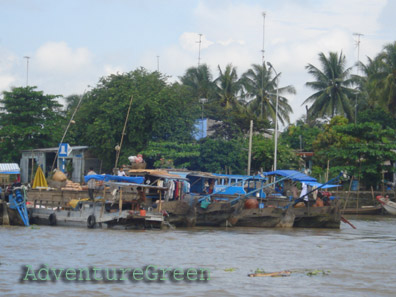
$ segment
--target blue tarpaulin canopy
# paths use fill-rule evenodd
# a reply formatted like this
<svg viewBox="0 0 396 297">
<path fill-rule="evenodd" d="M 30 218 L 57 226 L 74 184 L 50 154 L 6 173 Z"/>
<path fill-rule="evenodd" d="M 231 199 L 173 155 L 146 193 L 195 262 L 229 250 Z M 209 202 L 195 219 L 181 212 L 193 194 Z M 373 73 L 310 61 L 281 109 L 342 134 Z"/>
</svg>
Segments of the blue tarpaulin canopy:
<svg viewBox="0 0 396 297">
<path fill-rule="evenodd" d="M 317 188 L 321 188 L 323 189 L 335 187 L 342 186 L 340 185 L 328 184 L 324 185 L 318 182 L 314 182 L 306 181 L 308 182 L 304 182 L 308 185 L 313 187 L 316 186 Z"/>
<path fill-rule="evenodd" d="M 277 171 L 266 172 L 262 173 L 267 176 L 279 175 L 285 177 L 289 177 L 290 175 L 290 179 L 294 181 L 304 182 L 308 182 L 308 181 L 312 182 L 316 182 L 317 181 L 316 179 L 305 174 L 294 170 L 275 170 Z"/>
<path fill-rule="evenodd" d="M 144 177 L 133 177 L 119 176 L 104 174 L 106 175 L 90 175 L 84 176 L 85 183 L 86 182 L 87 182 L 91 179 L 93 179 L 101 181 L 108 181 L 127 182 L 131 183 L 142 184 L 144 181 Z"/>
</svg>

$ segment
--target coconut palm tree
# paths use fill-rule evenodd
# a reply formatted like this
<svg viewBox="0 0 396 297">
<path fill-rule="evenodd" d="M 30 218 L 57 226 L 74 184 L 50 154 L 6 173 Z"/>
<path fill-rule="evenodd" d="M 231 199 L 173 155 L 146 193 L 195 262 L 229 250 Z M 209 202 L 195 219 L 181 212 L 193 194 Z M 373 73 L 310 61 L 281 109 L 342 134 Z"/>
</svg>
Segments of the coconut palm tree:
<svg viewBox="0 0 396 297">
<path fill-rule="evenodd" d="M 350 77 L 351 67 L 347 68 L 346 65 L 346 58 L 342 53 L 330 52 L 327 58 L 324 53 L 319 53 L 319 60 L 321 65 L 321 69 L 311 64 L 306 65 L 309 74 L 313 76 L 315 80 L 305 84 L 316 92 L 303 102 L 303 105 L 307 103 L 313 103 L 309 108 L 310 115 L 314 118 L 319 118 L 328 116 L 333 117 L 336 115 L 341 115 L 345 116 L 350 120 L 354 119 L 353 112 L 353 105 L 351 100 L 355 98 L 356 91 L 349 87 L 353 85 L 353 79 Z"/>
<path fill-rule="evenodd" d="M 381 64 L 379 73 L 376 78 L 377 82 L 377 85 L 383 104 L 387 106 L 391 112 L 395 115 L 396 113 L 396 40 L 395 42 L 385 45 L 383 50 L 377 57 Z"/>
<path fill-rule="evenodd" d="M 210 69 L 206 64 L 202 64 L 197 67 L 192 67 L 188 68 L 184 76 L 180 77 L 181 82 L 185 85 L 191 87 L 193 91 L 196 98 L 209 98 L 213 97 L 214 87 L 215 87 Z"/>
<path fill-rule="evenodd" d="M 233 64 L 228 64 L 224 71 L 218 65 L 219 74 L 218 78 L 214 81 L 216 85 L 216 91 L 217 99 L 221 106 L 226 109 L 235 108 L 239 109 L 243 106 L 239 100 L 241 89 L 241 82 L 238 77 L 236 68 L 231 65 Z"/>
<path fill-rule="evenodd" d="M 358 94 L 358 103 L 359 109 L 368 107 L 371 108 L 380 104 L 378 88 L 376 87 L 381 66 L 380 59 L 371 59 L 369 56 L 367 64 L 361 63 L 363 62 L 358 62 L 358 66 L 360 71 L 363 75 L 352 75 L 352 78 L 357 86 Z"/>
<path fill-rule="evenodd" d="M 248 110 L 249 110 L 262 119 L 268 119 L 274 122 L 276 117 L 275 115 L 276 111 L 276 99 L 277 87 L 278 89 L 278 118 L 281 123 L 290 122 L 289 114 L 292 112 L 292 108 L 288 103 L 288 99 L 282 95 L 286 93 L 292 94 L 296 93 L 295 88 L 290 85 L 279 88 L 277 84 L 281 73 L 276 74 L 272 69 L 267 69 L 265 65 L 253 64 L 251 69 L 250 69 L 242 75 L 242 81 L 245 91 L 244 95 L 245 95 L 248 101 Z"/>
</svg>

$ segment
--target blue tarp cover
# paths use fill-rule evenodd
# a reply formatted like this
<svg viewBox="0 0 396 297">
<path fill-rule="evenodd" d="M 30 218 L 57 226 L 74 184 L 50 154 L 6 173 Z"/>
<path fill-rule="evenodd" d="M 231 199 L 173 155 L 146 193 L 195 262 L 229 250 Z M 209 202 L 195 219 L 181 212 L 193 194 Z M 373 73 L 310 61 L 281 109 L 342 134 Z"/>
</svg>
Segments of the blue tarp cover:
<svg viewBox="0 0 396 297">
<path fill-rule="evenodd" d="M 250 179 L 250 180 L 254 179 L 259 180 L 263 180 L 267 179 L 263 176 L 259 175 L 250 176 L 252 175 L 239 175 L 221 174 L 213 173 L 213 175 L 218 176 L 221 178 L 225 178 L 241 180 L 246 180 Z"/>
<path fill-rule="evenodd" d="M 309 181 L 314 182 L 318 181 L 316 179 L 305 174 L 294 170 L 275 170 L 277 171 L 266 172 L 262 173 L 267 176 L 278 175 L 286 177 L 291 176 L 290 179 L 292 179 L 294 181 L 304 182 Z"/>
<path fill-rule="evenodd" d="M 101 181 L 108 181 L 127 182 L 131 183 L 142 184 L 144 181 L 144 177 L 133 177 L 119 176 L 104 174 L 106 175 L 90 175 L 84 176 L 85 183 L 86 182 L 87 182 L 91 179 L 93 179 Z"/>
<path fill-rule="evenodd" d="M 327 188 L 337 187 L 341 185 L 327 184 L 323 186 L 323 184 L 317 182 L 313 182 L 307 181 L 308 182 L 304 182 L 308 185 L 313 187 L 316 186 L 318 188 L 326 189 Z"/>
</svg>

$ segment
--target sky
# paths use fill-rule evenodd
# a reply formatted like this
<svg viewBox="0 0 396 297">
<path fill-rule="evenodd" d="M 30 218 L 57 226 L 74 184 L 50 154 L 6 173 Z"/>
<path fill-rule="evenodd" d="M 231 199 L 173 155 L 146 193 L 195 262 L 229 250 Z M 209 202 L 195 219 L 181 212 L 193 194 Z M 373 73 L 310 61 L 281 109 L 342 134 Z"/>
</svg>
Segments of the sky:
<svg viewBox="0 0 396 297">
<path fill-rule="evenodd" d="M 35 86 L 46 94 L 58 94 L 64 97 L 75 94 L 83 94 L 85 90 L 96 86 L 100 78 L 112 74 L 128 72 L 143 67 L 150 71 L 159 71 L 169 76 L 169 82 L 177 81 L 185 72 L 187 68 L 198 65 L 198 59 L 209 66 L 215 78 L 218 74 L 218 67 L 224 68 L 229 63 L 236 67 L 240 76 L 253 64 L 261 64 L 264 48 L 264 61 L 269 61 L 280 75 L 279 86 L 294 85 L 297 95 L 287 96 L 294 112 L 291 116 L 292 123 L 305 114 L 304 100 L 314 92 L 304 85 L 312 79 L 304 67 L 309 63 L 319 67 L 318 54 L 333 51 L 345 53 L 349 68 L 353 67 L 358 59 L 366 64 L 368 57 L 374 58 L 382 49 L 384 45 L 396 41 L 396 0 L 247 0 L 243 1 L 229 0 L 34 0 L 0 0 L 0 93 L 22 86 Z M 359 47 L 355 33 L 361 34 Z"/>
</svg>

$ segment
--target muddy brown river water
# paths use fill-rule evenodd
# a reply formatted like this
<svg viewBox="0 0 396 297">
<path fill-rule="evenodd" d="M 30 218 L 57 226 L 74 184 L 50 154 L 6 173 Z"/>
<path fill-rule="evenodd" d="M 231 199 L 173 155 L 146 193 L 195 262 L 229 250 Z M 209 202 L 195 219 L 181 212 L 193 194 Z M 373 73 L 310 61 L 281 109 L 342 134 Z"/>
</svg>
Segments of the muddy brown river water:
<svg viewBox="0 0 396 297">
<path fill-rule="evenodd" d="M 131 231 L 35 226 L 31 228 L 0 226 L 0 296 L 197 296 L 396 296 L 396 217 L 377 216 L 373 217 L 347 217 L 358 229 L 354 229 L 343 223 L 340 230 L 306 229 L 208 228 L 181 229 L 160 231 Z M 268 272 L 291 270 L 290 277 L 248 277 L 247 275 L 257 270 Z M 119 280 L 93 281 L 94 268 L 97 273 L 96 278 L 106 277 L 105 271 Z M 168 268 L 172 271 L 162 276 L 168 280 L 157 280 L 155 272 Z M 58 278 L 51 274 L 51 268 L 57 273 L 65 273 L 68 267 L 69 271 L 68 277 Z M 79 275 L 82 270 L 90 274 L 90 280 L 86 274 Z M 152 265 L 145 275 L 147 265 Z M 176 278 L 170 277 L 177 270 Z M 128 270 L 135 271 L 134 277 Z M 209 279 L 200 281 L 201 276 Z M 49 272 L 48 279 L 46 273 L 47 267 Z"/>
</svg>

